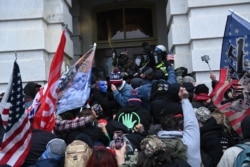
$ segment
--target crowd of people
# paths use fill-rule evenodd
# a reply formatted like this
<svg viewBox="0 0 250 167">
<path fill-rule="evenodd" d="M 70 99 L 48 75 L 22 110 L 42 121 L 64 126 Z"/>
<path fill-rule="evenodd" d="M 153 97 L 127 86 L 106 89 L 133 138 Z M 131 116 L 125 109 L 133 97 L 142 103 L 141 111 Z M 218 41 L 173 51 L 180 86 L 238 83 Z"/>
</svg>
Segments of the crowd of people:
<svg viewBox="0 0 250 167">
<path fill-rule="evenodd" d="M 92 82 L 91 93 L 87 102 L 81 107 L 56 115 L 56 120 L 53 133 L 46 131 L 36 129 L 32 129 L 32 136 L 30 152 L 24 162 L 23 167 L 58 167 L 62 166 L 69 167 L 161 167 L 217 167 L 229 167 L 234 166 L 237 156 L 242 150 L 242 148 L 235 146 L 239 143 L 245 143 L 250 144 L 250 115 L 246 116 L 241 123 L 242 136 L 238 135 L 232 127 L 224 114 L 214 105 L 209 93 L 210 91 L 207 85 L 203 84 L 196 85 L 195 78 L 189 73 L 185 67 L 181 67 L 174 69 L 174 60 L 172 56 L 167 54 L 165 46 L 161 45 L 157 45 L 154 49 L 150 50 L 148 45 L 144 45 L 150 56 L 148 57 L 135 57 L 134 62 L 136 74 L 128 67 L 123 69 L 127 61 L 115 59 L 115 67 L 111 74 L 107 77 L 103 75 L 97 75 Z M 32 104 L 32 102 L 41 85 L 34 83 L 29 83 L 25 86 L 24 91 L 26 98 L 26 107 Z M 211 72 L 212 88 L 217 84 L 216 78 Z M 127 53 L 122 53 L 121 58 L 126 58 Z"/>
</svg>

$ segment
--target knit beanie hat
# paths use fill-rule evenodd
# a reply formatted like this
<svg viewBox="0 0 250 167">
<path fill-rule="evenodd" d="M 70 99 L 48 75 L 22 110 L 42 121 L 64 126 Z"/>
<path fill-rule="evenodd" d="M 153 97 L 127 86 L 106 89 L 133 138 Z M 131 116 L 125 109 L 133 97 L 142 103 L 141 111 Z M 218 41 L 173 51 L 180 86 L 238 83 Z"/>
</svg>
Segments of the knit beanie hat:
<svg viewBox="0 0 250 167">
<path fill-rule="evenodd" d="M 130 93 L 130 97 L 128 99 L 128 104 L 133 105 L 140 105 L 142 101 L 141 100 L 138 94 L 138 91 L 136 89 L 132 89 Z"/>
<path fill-rule="evenodd" d="M 147 76 L 153 73 L 153 69 L 151 67 L 147 66 L 146 66 L 142 69 L 142 73 L 146 76 Z"/>
<path fill-rule="evenodd" d="M 209 99 L 210 99 L 209 92 L 209 88 L 204 84 L 200 84 L 198 85 L 194 88 L 194 92 L 195 96 L 194 95 L 194 100 L 199 101 L 205 101 Z"/>
<path fill-rule="evenodd" d="M 183 78 L 183 83 L 191 83 L 195 82 L 195 79 L 191 76 L 186 76 L 184 77 Z"/>
<path fill-rule="evenodd" d="M 142 86 L 143 80 L 142 78 L 132 78 L 130 82 L 130 83 L 133 88 L 136 88 Z"/>
<path fill-rule="evenodd" d="M 244 139 L 250 139 L 250 129 L 249 131 L 250 123 L 250 115 L 248 115 L 242 120 L 241 125 L 242 134 Z"/>
<path fill-rule="evenodd" d="M 163 71 L 159 69 L 155 69 L 157 70 L 154 70 L 152 79 L 157 80 L 161 79 L 165 79 L 165 75 Z"/>
<path fill-rule="evenodd" d="M 110 84 L 115 84 L 113 85 L 118 86 L 122 85 L 123 81 L 123 77 L 121 73 L 119 71 L 115 71 L 111 73 L 109 77 L 110 77 Z"/>
<path fill-rule="evenodd" d="M 46 149 L 41 156 L 40 159 L 52 159 L 59 160 L 64 157 L 65 152 L 66 148 L 66 144 L 64 140 L 62 139 L 57 138 L 50 140 L 47 145 L 46 148 Z"/>
<path fill-rule="evenodd" d="M 209 92 L 209 88 L 204 84 L 200 84 L 196 86 L 194 90 L 194 93 L 198 95 L 199 94 L 203 93 L 208 94 Z"/>
<path fill-rule="evenodd" d="M 35 98 L 36 95 L 41 86 L 40 84 L 33 82 L 28 82 L 24 87 L 24 92 L 25 96 L 32 98 Z"/>
<path fill-rule="evenodd" d="M 200 107 L 197 109 L 196 107 L 194 110 L 197 118 L 200 122 L 204 123 L 209 119 L 211 118 L 211 113 L 209 109 L 205 107 Z"/>
<path fill-rule="evenodd" d="M 84 142 L 91 148 L 93 148 L 94 144 L 92 140 L 87 134 L 81 133 L 80 134 L 76 136 L 75 140 L 80 140 Z"/>
</svg>

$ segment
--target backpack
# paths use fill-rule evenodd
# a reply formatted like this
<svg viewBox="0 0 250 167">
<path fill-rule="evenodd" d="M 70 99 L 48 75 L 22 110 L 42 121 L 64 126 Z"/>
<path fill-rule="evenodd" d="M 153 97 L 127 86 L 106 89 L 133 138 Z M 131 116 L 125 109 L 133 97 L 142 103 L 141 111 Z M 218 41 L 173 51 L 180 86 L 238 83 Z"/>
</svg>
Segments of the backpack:
<svg viewBox="0 0 250 167">
<path fill-rule="evenodd" d="M 92 149 L 84 142 L 79 140 L 74 140 L 73 142 L 69 144 L 66 148 L 65 155 L 65 160 L 64 167 L 80 167 L 86 166 L 86 164 L 89 158 L 92 153 Z"/>
<path fill-rule="evenodd" d="M 237 144 L 236 146 L 241 148 L 243 149 L 238 155 L 234 164 L 234 167 L 250 167 L 250 145 L 244 144 Z"/>
<path fill-rule="evenodd" d="M 162 79 L 160 79 L 158 80 L 153 82 L 152 85 L 150 96 L 150 101 L 152 101 L 156 99 L 164 99 L 164 98 L 167 93 L 167 89 L 168 91 L 169 84 L 166 80 Z"/>
<path fill-rule="evenodd" d="M 165 151 L 170 153 L 170 158 L 172 163 L 176 163 L 187 164 L 186 166 L 189 166 L 187 162 L 187 155 L 186 157 L 187 146 L 183 143 L 181 139 L 177 137 L 178 138 L 174 138 L 164 139 L 160 138 L 155 135 L 150 135 L 146 137 L 141 141 L 141 150 L 150 157 L 155 156 L 157 155 L 155 153 L 160 151 L 161 150 Z M 166 162 L 170 160 L 167 160 L 168 157 L 166 157 Z M 154 157 L 155 159 L 157 158 L 155 157 Z"/>
<path fill-rule="evenodd" d="M 239 143 L 240 139 L 240 137 L 235 130 L 234 130 L 225 114 L 216 109 L 215 109 L 211 112 L 211 116 L 214 117 L 217 123 L 217 124 L 221 125 L 223 129 L 221 143 L 224 150 Z"/>
<path fill-rule="evenodd" d="M 166 145 L 166 149 L 171 150 L 173 152 L 172 155 L 173 158 L 180 158 L 184 160 L 187 160 L 187 154 L 186 156 L 187 149 L 187 145 L 184 144 L 180 137 L 176 137 L 174 138 L 170 138 L 162 139 L 161 137 L 161 139 Z"/>
</svg>

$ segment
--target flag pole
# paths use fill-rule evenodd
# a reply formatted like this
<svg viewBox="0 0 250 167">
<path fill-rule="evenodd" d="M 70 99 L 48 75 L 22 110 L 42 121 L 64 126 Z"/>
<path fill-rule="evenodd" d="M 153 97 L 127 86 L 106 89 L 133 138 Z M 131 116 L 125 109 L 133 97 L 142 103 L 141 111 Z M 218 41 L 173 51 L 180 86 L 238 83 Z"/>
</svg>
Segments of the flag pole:
<svg viewBox="0 0 250 167">
<path fill-rule="evenodd" d="M 232 14 L 234 14 L 244 20 L 248 22 L 250 22 L 249 20 L 238 13 L 234 11 L 231 9 L 229 9 L 229 12 Z"/>
</svg>

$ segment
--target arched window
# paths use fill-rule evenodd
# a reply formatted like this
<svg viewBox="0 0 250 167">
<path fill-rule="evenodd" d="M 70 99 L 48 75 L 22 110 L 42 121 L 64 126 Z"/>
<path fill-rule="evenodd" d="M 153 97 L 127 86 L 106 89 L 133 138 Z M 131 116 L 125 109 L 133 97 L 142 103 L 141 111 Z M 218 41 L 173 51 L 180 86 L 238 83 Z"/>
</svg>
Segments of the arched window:
<svg viewBox="0 0 250 167">
<path fill-rule="evenodd" d="M 153 14 L 153 9 L 152 5 L 150 6 L 131 6 L 121 5 L 114 8 L 107 8 L 104 11 L 103 8 L 100 8 L 95 11 L 96 30 L 93 38 L 99 43 L 106 43 L 112 41 L 112 44 L 119 43 L 119 46 L 129 41 L 131 45 L 134 43 L 141 43 L 142 40 L 146 41 L 150 41 L 155 40 L 155 24 L 153 20 L 154 15 Z"/>
<path fill-rule="evenodd" d="M 117 9 L 106 11 L 100 12 L 96 14 L 97 26 L 97 37 L 98 41 L 101 40 L 109 40 L 109 38 L 112 40 L 122 40 L 127 39 L 144 38 L 148 38 L 153 37 L 152 11 L 151 9 L 139 8 L 119 8 L 121 9 Z"/>
</svg>

